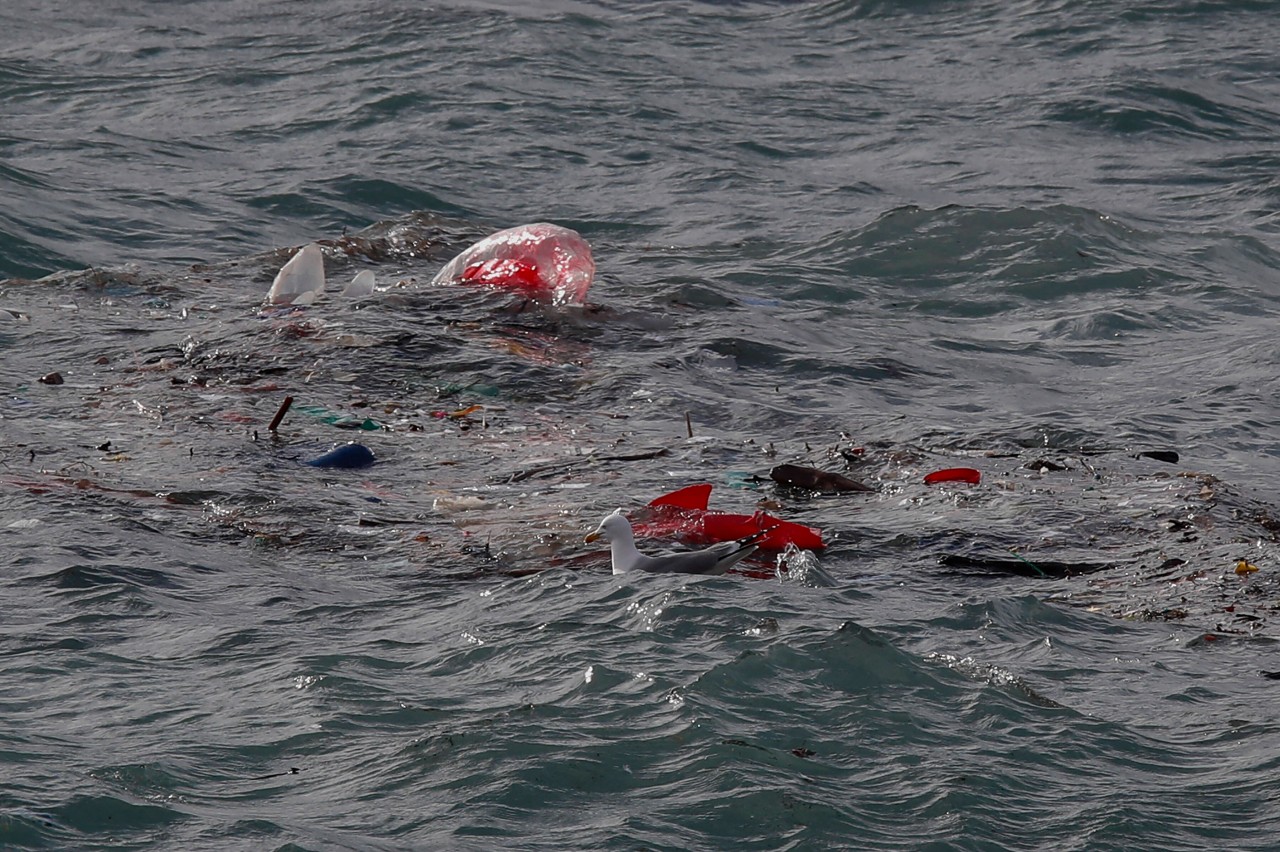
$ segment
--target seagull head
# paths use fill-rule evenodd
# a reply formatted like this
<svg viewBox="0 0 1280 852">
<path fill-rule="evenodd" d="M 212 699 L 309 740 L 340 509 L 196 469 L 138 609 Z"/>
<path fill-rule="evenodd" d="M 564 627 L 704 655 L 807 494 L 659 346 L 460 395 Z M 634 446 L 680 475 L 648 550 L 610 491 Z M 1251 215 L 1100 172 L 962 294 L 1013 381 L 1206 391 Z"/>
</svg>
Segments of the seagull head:
<svg viewBox="0 0 1280 852">
<path fill-rule="evenodd" d="M 585 542 L 593 542 L 601 540 L 611 542 L 627 538 L 631 532 L 631 526 L 620 508 L 604 518 L 595 531 L 585 536 Z"/>
</svg>

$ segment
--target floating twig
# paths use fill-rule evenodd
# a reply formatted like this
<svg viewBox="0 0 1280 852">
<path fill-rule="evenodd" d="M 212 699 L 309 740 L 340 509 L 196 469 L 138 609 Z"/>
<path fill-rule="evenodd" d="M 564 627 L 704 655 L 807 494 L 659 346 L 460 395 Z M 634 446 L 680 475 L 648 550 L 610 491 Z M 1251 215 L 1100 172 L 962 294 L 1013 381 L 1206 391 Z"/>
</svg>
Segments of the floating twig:
<svg viewBox="0 0 1280 852">
<path fill-rule="evenodd" d="M 286 396 L 270 423 L 267 430 L 274 433 L 292 404 L 293 400 L 293 396 Z"/>
</svg>

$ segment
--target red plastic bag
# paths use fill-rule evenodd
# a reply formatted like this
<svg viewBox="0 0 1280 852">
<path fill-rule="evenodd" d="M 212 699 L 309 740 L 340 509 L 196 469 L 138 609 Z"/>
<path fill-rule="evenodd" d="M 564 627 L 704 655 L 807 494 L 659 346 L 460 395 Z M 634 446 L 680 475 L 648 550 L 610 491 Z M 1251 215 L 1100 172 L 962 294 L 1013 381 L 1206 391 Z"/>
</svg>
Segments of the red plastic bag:
<svg viewBox="0 0 1280 852">
<path fill-rule="evenodd" d="M 595 272 L 595 264 L 589 244 L 576 231 L 549 223 L 533 223 L 497 232 L 469 247 L 442 268 L 433 280 L 433 284 L 463 283 L 517 291 L 523 296 L 560 305 L 584 303 Z"/>
<path fill-rule="evenodd" d="M 741 539 L 764 530 L 770 530 L 758 543 L 762 549 L 783 550 L 789 543 L 805 549 L 821 549 L 825 547 L 820 530 L 793 522 L 781 520 L 762 511 L 750 515 L 714 512 L 707 509 L 712 484 L 704 483 L 683 488 L 656 498 L 632 521 L 636 534 L 644 537 L 680 538 L 694 544 L 710 544 Z"/>
</svg>

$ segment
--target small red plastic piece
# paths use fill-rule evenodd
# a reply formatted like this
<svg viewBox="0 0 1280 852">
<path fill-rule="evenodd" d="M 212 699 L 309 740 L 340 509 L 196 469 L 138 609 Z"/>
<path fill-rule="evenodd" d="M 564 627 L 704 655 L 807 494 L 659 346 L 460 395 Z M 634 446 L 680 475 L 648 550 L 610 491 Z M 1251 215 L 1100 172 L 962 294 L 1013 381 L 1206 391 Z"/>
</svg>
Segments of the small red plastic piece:
<svg viewBox="0 0 1280 852">
<path fill-rule="evenodd" d="M 981 472 L 972 468 L 950 468 L 932 472 L 926 475 L 924 479 L 925 484 L 934 484 L 946 482 L 963 482 L 971 484 L 978 484 L 981 479 Z"/>
</svg>

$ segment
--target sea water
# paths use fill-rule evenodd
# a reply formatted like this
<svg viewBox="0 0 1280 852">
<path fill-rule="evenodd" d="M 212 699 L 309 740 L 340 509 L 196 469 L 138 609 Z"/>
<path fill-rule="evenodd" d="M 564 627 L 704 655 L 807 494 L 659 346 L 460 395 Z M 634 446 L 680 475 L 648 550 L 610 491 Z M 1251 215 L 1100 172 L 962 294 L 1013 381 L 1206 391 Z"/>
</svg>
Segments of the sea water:
<svg viewBox="0 0 1280 852">
<path fill-rule="evenodd" d="M 1280 723 L 1275 710 L 1278 426 L 1277 12 L 1264 2 L 860 2 L 232 3 L 6 5 L 0 75 L 0 376 L 1 380 L 0 847 L 8 849 L 1261 849 L 1275 846 Z M 612 576 L 606 552 L 581 541 L 603 516 L 697 481 L 713 483 L 713 510 L 770 513 L 822 529 L 828 547 L 810 556 L 757 553 L 745 572 L 714 578 Z M 488 232 L 541 220 L 576 229 L 592 244 L 598 272 L 585 307 L 547 307 L 430 280 L 446 260 Z M 331 290 L 306 311 L 263 310 L 273 276 L 299 245 L 324 246 Z M 824 496 L 777 488 L 767 474 L 781 462 L 842 472 L 876 491 Z M 353 439 L 378 457 L 362 470 L 313 468 L 305 463 Z M 923 484 L 930 470 L 978 468 L 980 484 Z M 377 276 L 373 295 L 342 300 L 340 285 L 365 270 Z"/>
</svg>

